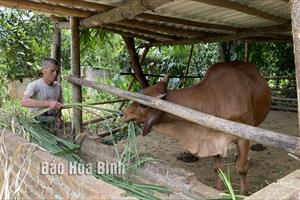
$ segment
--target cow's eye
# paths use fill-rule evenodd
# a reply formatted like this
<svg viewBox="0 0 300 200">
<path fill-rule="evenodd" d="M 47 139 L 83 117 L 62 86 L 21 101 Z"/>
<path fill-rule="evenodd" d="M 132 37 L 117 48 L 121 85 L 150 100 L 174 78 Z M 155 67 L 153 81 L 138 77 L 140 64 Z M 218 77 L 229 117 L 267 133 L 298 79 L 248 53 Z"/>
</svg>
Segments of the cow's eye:
<svg viewBox="0 0 300 200">
<path fill-rule="evenodd" d="M 148 106 L 141 104 L 140 103 L 141 108 L 146 108 Z"/>
</svg>

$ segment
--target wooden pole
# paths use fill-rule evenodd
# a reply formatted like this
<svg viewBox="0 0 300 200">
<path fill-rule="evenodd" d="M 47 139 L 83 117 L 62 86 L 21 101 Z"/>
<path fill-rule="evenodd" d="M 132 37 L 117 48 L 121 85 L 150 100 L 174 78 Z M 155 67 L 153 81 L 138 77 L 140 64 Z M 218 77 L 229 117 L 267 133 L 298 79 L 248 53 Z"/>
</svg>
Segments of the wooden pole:
<svg viewBox="0 0 300 200">
<path fill-rule="evenodd" d="M 150 47 L 145 47 L 140 57 L 139 61 L 140 65 L 143 65 L 144 62 L 147 54 L 149 51 Z M 136 79 L 132 78 L 128 86 L 128 89 L 126 90 L 130 91 L 135 81 L 135 80 Z M 122 102 L 118 108 L 118 110 L 121 110 L 125 104 L 125 100 L 124 102 Z"/>
<path fill-rule="evenodd" d="M 239 137 L 244 138 L 263 144 L 272 146 L 290 152 L 300 155 L 300 138 L 262 129 L 248 125 L 243 124 L 239 123 L 216 117 L 212 115 L 207 114 L 188 108 L 169 102 L 156 98 L 137 93 L 126 91 L 110 86 L 103 84 L 90 81 L 74 77 L 68 77 L 66 78 L 69 82 L 105 91 L 137 102 L 150 107 L 158 109 L 177 116 L 189 121 L 232 135 Z"/>
<path fill-rule="evenodd" d="M 140 65 L 137 53 L 134 45 L 134 38 L 123 36 L 122 36 L 125 42 L 128 49 L 129 54 L 132 68 L 135 74 L 135 76 L 137 80 L 143 88 L 145 88 L 149 86 L 149 84 L 147 80 L 144 75 Z"/>
<path fill-rule="evenodd" d="M 73 76 L 78 78 L 81 76 L 80 71 L 80 56 L 79 35 L 79 22 L 78 18 L 74 17 L 70 17 L 71 37 L 71 62 L 72 74 Z M 75 132 L 74 137 L 75 138 L 80 135 L 80 134 L 82 130 L 82 110 L 78 108 L 74 108 L 73 111 L 73 122 L 72 126 Z M 72 85 L 73 103 L 82 103 L 82 97 L 81 86 L 79 85 L 74 84 Z"/>
<path fill-rule="evenodd" d="M 189 68 L 191 59 L 192 58 L 193 50 L 194 45 L 192 43 L 189 56 L 187 66 L 185 72 L 185 77 L 183 85 L 186 86 L 186 84 L 187 78 L 186 78 L 189 72 Z"/>
<path fill-rule="evenodd" d="M 296 73 L 296 81 L 297 89 L 298 109 L 298 128 L 300 125 L 300 22 L 300 1 L 298 0 L 292 0 L 290 1 L 291 5 L 291 9 L 292 27 L 293 38 L 294 50 L 295 61 Z M 300 127 L 299 129 L 299 136 L 300 134 Z"/>
<path fill-rule="evenodd" d="M 249 46 L 248 41 L 245 41 L 244 56 L 244 62 L 248 62 L 249 58 Z"/>
<path fill-rule="evenodd" d="M 54 32 L 53 45 L 52 43 L 51 53 L 51 57 L 56 59 L 60 64 L 60 72 L 62 72 L 61 57 L 61 31 L 58 27 L 57 29 L 57 24 L 55 24 Z M 60 73 L 58 78 L 58 82 L 61 82 L 61 73 Z"/>
</svg>

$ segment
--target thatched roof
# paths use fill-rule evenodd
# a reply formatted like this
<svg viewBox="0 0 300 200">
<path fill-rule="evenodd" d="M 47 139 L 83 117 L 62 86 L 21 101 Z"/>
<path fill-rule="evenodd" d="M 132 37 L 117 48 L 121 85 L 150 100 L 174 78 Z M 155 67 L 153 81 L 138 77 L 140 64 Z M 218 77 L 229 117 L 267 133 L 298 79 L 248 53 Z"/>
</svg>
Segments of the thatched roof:
<svg viewBox="0 0 300 200">
<path fill-rule="evenodd" d="M 235 39 L 250 40 L 277 40 L 292 41 L 291 32 L 291 17 L 288 0 L 184 0 L 78 0 L 0 0 L 0 6 L 18 8 L 46 13 L 56 17 L 53 18 L 66 22 L 60 22 L 59 27 L 68 27 L 69 16 L 82 18 L 80 23 L 82 27 L 86 27 L 101 28 L 107 31 L 143 39 L 154 45 L 183 44 L 188 44 L 202 42 L 222 41 Z"/>
</svg>

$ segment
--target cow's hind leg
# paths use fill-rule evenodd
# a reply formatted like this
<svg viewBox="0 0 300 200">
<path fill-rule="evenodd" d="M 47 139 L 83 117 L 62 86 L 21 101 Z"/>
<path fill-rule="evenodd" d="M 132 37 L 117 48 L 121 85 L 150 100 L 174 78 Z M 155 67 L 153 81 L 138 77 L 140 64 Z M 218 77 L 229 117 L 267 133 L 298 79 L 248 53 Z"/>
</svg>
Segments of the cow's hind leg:
<svg viewBox="0 0 300 200">
<path fill-rule="evenodd" d="M 223 156 L 222 158 L 220 155 L 216 155 L 218 156 L 214 156 L 214 168 L 216 175 L 216 189 L 222 191 L 223 189 L 223 184 L 218 172 L 219 169 L 223 170 L 224 162 Z"/>
<path fill-rule="evenodd" d="M 240 192 L 242 195 L 246 195 L 248 194 L 247 181 L 246 179 L 248 170 L 249 163 L 248 156 L 250 145 L 250 144 L 249 140 L 243 139 L 239 139 L 238 142 L 238 155 L 236 163 L 236 170 L 237 172 L 240 176 Z"/>
</svg>

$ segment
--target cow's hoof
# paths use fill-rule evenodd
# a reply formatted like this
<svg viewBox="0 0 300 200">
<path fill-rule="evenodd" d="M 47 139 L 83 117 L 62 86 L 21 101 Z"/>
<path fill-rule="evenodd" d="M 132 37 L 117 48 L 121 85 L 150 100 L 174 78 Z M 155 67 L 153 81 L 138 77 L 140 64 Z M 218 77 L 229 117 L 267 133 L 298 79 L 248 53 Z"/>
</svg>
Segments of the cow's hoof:
<svg viewBox="0 0 300 200">
<path fill-rule="evenodd" d="M 261 144 L 257 143 L 255 144 L 254 144 L 249 148 L 253 151 L 263 151 L 267 148 Z"/>
<path fill-rule="evenodd" d="M 185 162 L 195 162 L 199 160 L 200 159 L 189 152 L 182 152 L 184 153 L 180 153 L 176 155 L 176 157 L 177 159 L 182 161 Z"/>
</svg>

